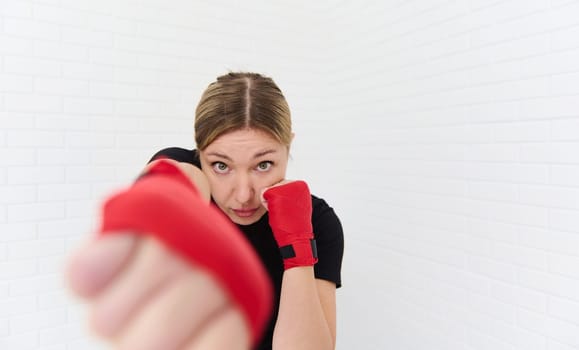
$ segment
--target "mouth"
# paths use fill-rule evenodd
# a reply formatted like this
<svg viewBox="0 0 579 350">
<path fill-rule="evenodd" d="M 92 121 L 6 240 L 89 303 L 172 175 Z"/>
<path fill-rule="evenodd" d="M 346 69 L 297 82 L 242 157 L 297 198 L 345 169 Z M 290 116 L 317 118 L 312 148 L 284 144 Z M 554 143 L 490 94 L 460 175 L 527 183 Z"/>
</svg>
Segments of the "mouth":
<svg viewBox="0 0 579 350">
<path fill-rule="evenodd" d="M 258 209 L 256 208 L 254 209 L 232 209 L 233 212 L 239 217 L 250 217 L 256 213 Z"/>
</svg>

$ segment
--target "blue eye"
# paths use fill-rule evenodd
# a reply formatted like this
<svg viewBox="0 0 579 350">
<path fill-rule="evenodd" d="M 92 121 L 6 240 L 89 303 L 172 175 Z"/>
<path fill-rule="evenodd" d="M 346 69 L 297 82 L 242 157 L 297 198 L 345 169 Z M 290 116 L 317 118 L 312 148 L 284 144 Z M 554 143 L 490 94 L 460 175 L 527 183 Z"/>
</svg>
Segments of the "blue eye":
<svg viewBox="0 0 579 350">
<path fill-rule="evenodd" d="M 260 162 L 257 167 L 257 170 L 261 172 L 267 171 L 273 166 L 273 162 L 269 161 L 262 161 L 264 162 Z"/>
<path fill-rule="evenodd" d="M 227 173 L 228 169 L 228 167 L 225 163 L 221 162 L 213 162 L 212 165 L 213 170 L 218 173 L 221 174 Z"/>
</svg>

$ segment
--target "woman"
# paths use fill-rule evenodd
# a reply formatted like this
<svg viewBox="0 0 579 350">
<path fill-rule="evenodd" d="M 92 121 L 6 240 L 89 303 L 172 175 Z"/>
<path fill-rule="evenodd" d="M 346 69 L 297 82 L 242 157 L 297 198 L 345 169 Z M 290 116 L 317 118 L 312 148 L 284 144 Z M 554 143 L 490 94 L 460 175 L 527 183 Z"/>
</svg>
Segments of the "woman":
<svg viewBox="0 0 579 350">
<path fill-rule="evenodd" d="M 205 90 L 196 110 L 195 125 L 196 151 L 170 147 L 155 154 L 143 172 L 144 176 L 122 195 L 134 198 L 139 191 L 161 195 L 170 192 L 176 178 L 185 174 L 194 186 L 194 191 L 176 185 L 166 204 L 160 200 L 145 201 L 146 213 L 166 213 L 150 220 L 152 226 L 139 225 L 156 214 L 137 214 L 133 223 L 121 226 L 111 224 L 115 217 L 122 221 L 131 216 L 126 210 L 128 204 L 106 205 L 103 231 L 126 234 L 107 235 L 78 251 L 69 264 L 69 280 L 73 290 L 92 304 L 92 326 L 96 333 L 121 348 L 134 349 L 219 349 L 246 348 L 267 349 L 331 349 L 335 347 L 336 327 L 335 289 L 341 286 L 340 272 L 343 252 L 343 235 L 339 219 L 325 201 L 310 194 L 304 182 L 285 180 L 290 146 L 293 137 L 289 108 L 281 91 L 271 79 L 255 73 L 230 73 L 220 77 Z M 244 275 L 247 270 L 256 271 L 250 281 L 259 281 L 260 267 L 265 267 L 267 283 L 273 285 L 273 309 L 266 317 L 264 326 L 249 327 L 253 302 L 238 296 L 247 292 L 250 283 L 255 288 L 254 300 L 267 299 L 261 294 L 267 287 L 256 288 L 257 282 L 245 283 L 242 291 L 235 291 L 239 282 L 232 282 L 232 275 Z M 135 235 L 141 231 L 166 231 L 169 236 L 185 226 L 196 244 L 178 243 L 173 238 Z M 191 204 L 201 197 L 212 205 L 187 205 L 180 217 L 175 218 L 172 199 L 182 196 Z M 234 265 L 241 269 L 238 274 L 216 272 L 224 269 L 220 259 L 205 258 L 209 251 L 219 254 L 228 251 L 220 256 L 233 259 L 228 268 Z M 236 227 L 235 233 L 208 211 L 209 207 L 218 208 Z M 256 254 L 259 267 L 251 264 L 252 254 Z M 242 233 L 243 243 L 233 236 Z M 228 239 L 217 242 L 226 232 Z M 176 222 L 186 216 L 190 221 Z M 194 246 L 188 252 L 184 245 Z M 243 242 L 249 242 L 247 251 Z M 180 175 L 171 170 L 172 165 Z M 171 182 L 161 182 L 171 177 Z"/>
</svg>

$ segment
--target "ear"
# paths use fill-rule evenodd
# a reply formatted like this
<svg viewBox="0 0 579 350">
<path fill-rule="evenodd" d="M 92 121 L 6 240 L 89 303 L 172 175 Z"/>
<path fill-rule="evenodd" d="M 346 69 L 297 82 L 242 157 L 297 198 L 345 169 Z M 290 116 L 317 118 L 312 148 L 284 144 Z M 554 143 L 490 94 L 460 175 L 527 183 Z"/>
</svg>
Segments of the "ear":
<svg viewBox="0 0 579 350">
<path fill-rule="evenodd" d="M 287 148 L 288 154 L 289 154 L 291 147 L 291 143 L 292 144 L 295 137 L 295 133 L 292 132 L 291 135 L 290 143 L 288 146 L 287 144 Z"/>
</svg>

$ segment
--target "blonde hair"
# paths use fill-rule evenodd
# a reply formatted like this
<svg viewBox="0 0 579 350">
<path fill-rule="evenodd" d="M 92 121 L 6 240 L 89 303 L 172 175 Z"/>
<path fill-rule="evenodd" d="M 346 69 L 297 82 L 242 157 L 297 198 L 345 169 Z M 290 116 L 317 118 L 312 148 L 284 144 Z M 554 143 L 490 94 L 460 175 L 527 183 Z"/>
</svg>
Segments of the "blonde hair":
<svg viewBox="0 0 579 350">
<path fill-rule="evenodd" d="M 272 79 L 256 73 L 242 72 L 234 72 L 218 77 L 216 81 L 210 84 L 203 94 L 196 108 L 195 121 L 195 141 L 199 150 L 203 150 L 222 134 L 243 129 L 253 129 L 264 131 L 289 148 L 292 137 L 290 109 L 282 92 Z"/>
</svg>

